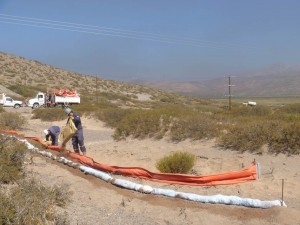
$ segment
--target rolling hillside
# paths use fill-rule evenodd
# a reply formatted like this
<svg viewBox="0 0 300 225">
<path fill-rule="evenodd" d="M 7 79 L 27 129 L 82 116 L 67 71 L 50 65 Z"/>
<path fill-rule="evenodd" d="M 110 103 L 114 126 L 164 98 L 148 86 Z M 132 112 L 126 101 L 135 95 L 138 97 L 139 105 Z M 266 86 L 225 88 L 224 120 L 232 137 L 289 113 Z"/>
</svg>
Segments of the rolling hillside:
<svg viewBox="0 0 300 225">
<path fill-rule="evenodd" d="M 53 67 L 40 62 L 26 59 L 22 57 L 0 52 L 0 91 L 2 92 L 13 85 L 17 85 L 37 86 L 44 90 L 63 89 L 61 88 L 75 90 L 81 93 L 95 93 L 97 92 L 108 95 L 112 98 L 116 99 L 125 97 L 128 99 L 137 100 L 146 94 L 152 100 L 160 100 L 173 93 L 201 98 L 225 98 L 228 94 L 228 81 L 225 77 L 213 79 L 201 82 L 179 82 L 164 80 L 166 81 L 136 81 L 129 83 L 98 78 L 89 75 L 81 74 Z M 237 98 L 260 97 L 296 97 L 300 96 L 300 68 L 288 68 L 276 65 L 269 68 L 265 68 L 243 76 L 232 76 L 232 95 Z"/>
<path fill-rule="evenodd" d="M 85 93 L 92 94 L 98 93 L 112 101 L 116 101 L 122 99 L 123 103 L 127 101 L 148 100 L 158 100 L 165 94 L 160 91 L 140 85 L 102 79 L 101 78 L 77 73 L 57 68 L 35 61 L 26 59 L 22 57 L 0 52 L 0 91 L 16 97 L 21 97 L 13 92 L 17 85 L 43 91 L 47 90 L 51 91 L 57 89 L 68 89 L 75 90 L 81 94 Z M 133 104 L 129 102 L 128 104 Z"/>
</svg>

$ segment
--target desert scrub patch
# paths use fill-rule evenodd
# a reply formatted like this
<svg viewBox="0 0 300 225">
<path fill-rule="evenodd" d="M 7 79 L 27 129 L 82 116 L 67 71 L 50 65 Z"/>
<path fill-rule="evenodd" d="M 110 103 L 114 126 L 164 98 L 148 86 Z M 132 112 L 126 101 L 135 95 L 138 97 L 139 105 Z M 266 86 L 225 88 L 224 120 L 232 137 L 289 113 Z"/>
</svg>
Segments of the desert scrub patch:
<svg viewBox="0 0 300 225">
<path fill-rule="evenodd" d="M 160 109 L 156 109 L 154 110 L 133 110 L 129 113 L 125 115 L 125 117 L 121 120 L 116 128 L 114 135 L 114 138 L 117 140 L 123 139 L 129 136 L 136 138 L 140 138 L 153 137 L 161 138 L 167 132 L 170 121 L 170 116 L 167 111 Z"/>
<path fill-rule="evenodd" d="M 71 106 L 71 107 L 74 111 L 83 115 L 83 114 L 90 115 L 94 114 L 97 110 L 101 109 L 112 108 L 116 107 L 106 99 L 101 96 L 100 95 L 97 99 L 95 96 L 96 95 L 91 95 L 85 92 L 85 94 L 82 94 L 81 97 L 81 102 L 80 104 Z"/>
<path fill-rule="evenodd" d="M 0 136 L 0 184 L 3 183 L 9 183 L 18 180 L 23 177 L 23 165 L 24 157 L 26 153 L 26 148 L 25 144 L 17 142 L 15 138 L 10 137 Z"/>
<path fill-rule="evenodd" d="M 271 127 L 270 131 L 273 131 L 268 134 L 268 139 L 267 137 L 268 143 L 269 151 L 276 154 L 282 153 L 287 155 L 300 154 L 300 121 L 286 122 L 279 121 L 271 123 L 270 127 Z"/>
<path fill-rule="evenodd" d="M 219 126 L 216 121 L 211 118 L 210 116 L 203 114 L 199 114 L 197 115 L 193 115 L 185 117 L 181 117 L 173 121 L 170 131 L 170 137 L 172 141 L 176 141 L 177 142 L 182 141 L 186 139 L 196 140 L 200 140 L 206 138 L 212 138 L 218 136 L 220 124 Z"/>
<path fill-rule="evenodd" d="M 231 111 L 227 111 L 226 113 L 232 116 L 267 116 L 271 114 L 272 113 L 272 109 L 270 107 L 266 106 L 259 105 L 257 106 L 239 106 L 233 107 Z"/>
<path fill-rule="evenodd" d="M 94 115 L 96 118 L 104 122 L 105 122 L 106 125 L 113 128 L 117 127 L 120 122 L 127 114 L 131 112 L 132 111 L 128 109 L 116 108 L 106 108 L 108 109 L 104 109 L 96 111 Z"/>
<path fill-rule="evenodd" d="M 290 104 L 286 105 L 279 109 L 281 110 L 278 111 L 282 112 L 289 113 L 300 113 L 300 103 L 293 103 L 295 104 Z"/>
<path fill-rule="evenodd" d="M 179 141 L 187 138 L 198 139 L 205 137 L 211 137 L 216 135 L 216 127 L 210 118 L 210 116 L 204 113 L 200 114 L 196 112 L 193 108 L 182 105 L 167 105 L 164 106 L 158 105 L 152 109 L 146 110 L 138 109 L 140 110 L 132 110 L 123 117 L 117 125 L 114 135 L 115 140 L 119 140 L 131 136 L 134 138 L 141 138 L 152 137 L 160 139 L 171 129 L 171 139 Z M 207 132 L 203 130 L 207 128 Z"/>
<path fill-rule="evenodd" d="M 0 212 L 0 224 L 22 224 L 26 225 L 37 224 L 69 224 L 66 215 L 57 213 L 56 206 L 63 207 L 70 201 L 70 197 L 72 193 L 68 191 L 68 187 L 64 185 L 58 186 L 45 186 L 40 182 L 33 178 L 29 178 L 18 182 L 18 185 L 12 187 L 7 191 L 0 190 L 0 205 L 6 204 Z M 62 194 L 61 190 L 66 190 Z"/>
<path fill-rule="evenodd" d="M 9 196 L 5 193 L 4 193 L 3 189 L 0 189 L 0 224 L 6 225 L 10 224 L 14 224 L 15 212 L 16 212 L 12 204 L 11 203 Z"/>
<path fill-rule="evenodd" d="M 128 96 L 121 94 L 110 92 L 101 92 L 100 95 L 101 96 L 105 98 L 105 99 L 112 100 L 117 100 L 117 99 L 121 100 L 125 102 L 125 101 L 129 101 L 131 99 Z"/>
<path fill-rule="evenodd" d="M 9 129 L 18 130 L 24 127 L 28 123 L 25 117 L 23 117 L 20 113 L 8 112 L 2 112 L 0 118 L 0 127 L 5 129 Z"/>
<path fill-rule="evenodd" d="M 300 121 L 300 112 L 299 114 L 297 113 L 298 114 L 294 113 L 287 113 L 283 115 L 282 118 L 284 121 L 294 122 L 299 121 Z"/>
<path fill-rule="evenodd" d="M 38 91 L 46 91 L 46 87 L 44 86 L 38 85 L 40 86 L 24 85 L 17 84 L 15 85 L 10 85 L 8 88 L 21 95 L 27 97 L 34 96 L 36 95 Z M 29 80 L 28 81 L 29 83 Z"/>
<path fill-rule="evenodd" d="M 282 121 L 292 122 L 299 121 L 300 119 L 300 104 L 298 103 L 294 103 L 296 104 L 292 104 L 286 105 L 277 109 L 275 115 L 278 120 L 284 120 Z"/>
<path fill-rule="evenodd" d="M 66 114 L 65 114 L 63 109 L 61 108 L 38 108 L 40 109 L 35 109 L 33 110 L 33 114 L 32 118 L 35 119 L 40 119 L 43 121 L 59 121 L 65 119 L 66 119 Z"/>
<path fill-rule="evenodd" d="M 160 172 L 167 173 L 178 173 L 185 174 L 189 172 L 193 167 L 195 164 L 196 159 L 195 155 L 192 154 L 187 152 L 182 151 L 176 152 L 164 157 L 158 161 L 157 160 L 156 167 Z"/>
<path fill-rule="evenodd" d="M 262 120 L 240 120 L 239 122 L 228 127 L 227 131 L 221 135 L 218 139 L 218 144 L 222 147 L 227 149 L 231 149 L 244 152 L 247 151 L 259 153 L 263 145 L 267 143 L 267 135 L 270 130 L 270 126 Z"/>
</svg>

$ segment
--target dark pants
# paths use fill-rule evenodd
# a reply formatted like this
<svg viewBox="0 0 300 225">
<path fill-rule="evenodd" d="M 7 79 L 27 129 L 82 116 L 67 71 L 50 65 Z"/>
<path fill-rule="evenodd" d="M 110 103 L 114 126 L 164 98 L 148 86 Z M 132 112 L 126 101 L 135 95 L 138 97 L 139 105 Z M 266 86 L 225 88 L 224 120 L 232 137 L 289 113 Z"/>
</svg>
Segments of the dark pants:
<svg viewBox="0 0 300 225">
<path fill-rule="evenodd" d="M 50 133 L 52 134 L 50 134 L 52 142 L 52 145 L 57 146 L 58 146 L 58 141 L 60 132 L 58 132 L 54 134 Z"/>
<path fill-rule="evenodd" d="M 72 143 L 74 152 L 79 153 L 79 148 L 82 153 L 85 153 L 86 151 L 86 147 L 85 149 L 84 142 L 83 131 L 84 130 L 81 129 L 77 130 L 75 134 L 72 137 Z"/>
</svg>

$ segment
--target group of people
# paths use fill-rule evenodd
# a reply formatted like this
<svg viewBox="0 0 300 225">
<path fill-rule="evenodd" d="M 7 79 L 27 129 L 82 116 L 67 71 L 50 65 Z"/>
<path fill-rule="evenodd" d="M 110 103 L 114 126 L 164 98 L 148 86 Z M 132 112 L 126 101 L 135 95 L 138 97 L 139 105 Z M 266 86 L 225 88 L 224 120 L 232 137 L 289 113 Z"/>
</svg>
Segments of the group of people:
<svg viewBox="0 0 300 225">
<path fill-rule="evenodd" d="M 51 107 L 53 105 L 54 101 L 54 95 L 48 92 L 47 92 L 45 96 L 45 99 L 46 107 Z"/>
<path fill-rule="evenodd" d="M 77 129 L 75 133 L 72 137 L 72 144 L 74 152 L 80 154 L 80 152 L 84 155 L 86 155 L 86 148 L 84 145 L 83 127 L 81 121 L 80 116 L 76 113 L 73 112 L 71 108 L 65 108 L 65 112 L 68 117 L 67 121 L 67 125 L 71 119 Z M 58 146 L 58 141 L 61 130 L 59 126 L 52 126 L 47 129 L 44 130 L 46 141 L 50 141 L 51 139 L 51 145 Z"/>
</svg>

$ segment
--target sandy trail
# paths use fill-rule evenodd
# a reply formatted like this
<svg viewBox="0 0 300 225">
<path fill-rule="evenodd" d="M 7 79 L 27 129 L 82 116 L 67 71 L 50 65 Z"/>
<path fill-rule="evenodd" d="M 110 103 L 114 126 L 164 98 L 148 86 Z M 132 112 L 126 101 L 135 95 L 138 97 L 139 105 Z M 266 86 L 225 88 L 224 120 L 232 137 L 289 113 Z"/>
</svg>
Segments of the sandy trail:
<svg viewBox="0 0 300 225">
<path fill-rule="evenodd" d="M 156 173 L 155 162 L 171 152 L 183 150 L 193 153 L 198 157 L 194 170 L 199 174 L 205 175 L 237 170 L 249 165 L 254 159 L 262 164 L 262 176 L 260 180 L 243 184 L 212 187 L 193 187 L 181 185 L 172 185 L 131 178 L 121 177 L 142 184 L 147 184 L 153 187 L 173 189 L 179 191 L 207 195 L 221 194 L 265 200 L 281 199 L 282 179 L 285 179 L 284 194 L 284 200 L 289 207 L 275 207 L 268 209 L 258 209 L 235 206 L 204 204 L 158 196 L 147 195 L 116 187 L 89 175 L 85 175 L 79 171 L 38 156 L 33 156 L 33 163 L 28 165 L 27 169 L 31 170 L 43 181 L 48 184 L 63 183 L 67 184 L 74 193 L 72 200 L 65 211 L 69 214 L 71 224 L 204 224 L 212 224 L 235 225 L 246 224 L 250 225 L 258 224 L 262 225 L 273 224 L 300 225 L 300 171 L 299 167 L 300 157 L 296 156 L 288 157 L 284 155 L 254 155 L 247 153 L 242 154 L 232 151 L 225 151 L 215 146 L 214 140 L 200 141 L 186 141 L 175 144 L 164 140 L 128 140 L 116 142 L 112 139 L 113 130 L 104 126 L 102 122 L 83 117 L 85 143 L 88 150 L 88 155 L 97 161 L 106 164 L 122 166 L 139 166 Z M 24 108 L 18 111 L 29 120 L 29 125 L 23 132 L 27 135 L 38 136 L 42 137 L 42 130 L 52 125 L 64 126 L 65 120 L 53 123 L 45 122 L 35 119 L 31 119 L 31 109 Z M 72 149 L 69 142 L 67 148 Z"/>
</svg>

